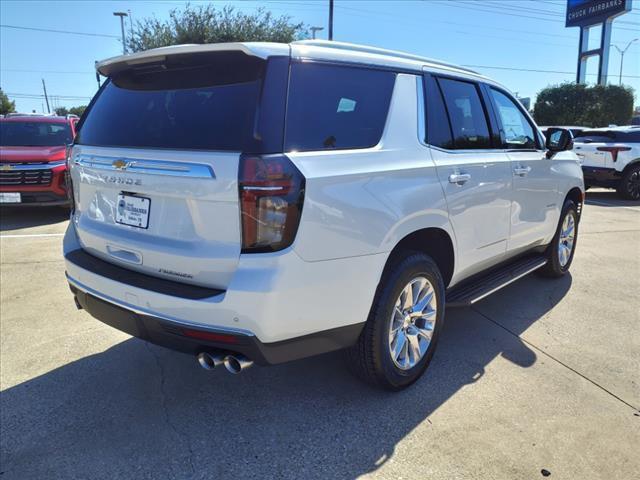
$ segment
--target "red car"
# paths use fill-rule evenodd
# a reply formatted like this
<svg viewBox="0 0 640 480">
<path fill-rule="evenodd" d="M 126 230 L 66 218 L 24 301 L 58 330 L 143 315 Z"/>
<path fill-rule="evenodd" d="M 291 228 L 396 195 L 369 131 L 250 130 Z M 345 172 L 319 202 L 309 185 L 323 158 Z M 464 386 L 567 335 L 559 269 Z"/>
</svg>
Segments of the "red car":
<svg viewBox="0 0 640 480">
<path fill-rule="evenodd" d="M 63 117 L 39 115 L 10 115 L 0 119 L 0 204 L 5 206 L 12 205 L 68 205 L 65 175 L 66 169 L 65 157 L 67 144 L 72 143 L 75 133 L 76 116 Z"/>
</svg>

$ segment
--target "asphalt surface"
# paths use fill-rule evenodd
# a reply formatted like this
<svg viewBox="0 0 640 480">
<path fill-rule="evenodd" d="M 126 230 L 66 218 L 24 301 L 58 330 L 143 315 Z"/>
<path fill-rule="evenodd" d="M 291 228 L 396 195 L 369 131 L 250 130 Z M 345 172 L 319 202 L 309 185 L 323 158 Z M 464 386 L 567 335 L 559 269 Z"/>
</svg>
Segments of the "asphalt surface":
<svg viewBox="0 0 640 480">
<path fill-rule="evenodd" d="M 468 309 L 448 310 L 440 345 L 426 376 L 408 390 L 395 394 L 378 391 L 360 383 L 345 371 L 339 353 L 274 367 L 255 367 L 236 377 L 224 371 L 204 372 L 191 357 L 152 346 L 107 327 L 76 308 L 66 284 L 60 250 L 67 217 L 61 209 L 2 210 L 0 226 L 0 408 L 0 474 L 2 479 L 61 478 L 274 478 L 317 479 L 366 477 L 415 479 L 434 478 L 543 479 L 542 469 L 554 479 L 632 479 L 640 473 L 640 334 L 640 205 L 618 200 L 612 191 L 589 191 L 571 275 L 556 281 L 530 275 Z"/>
</svg>

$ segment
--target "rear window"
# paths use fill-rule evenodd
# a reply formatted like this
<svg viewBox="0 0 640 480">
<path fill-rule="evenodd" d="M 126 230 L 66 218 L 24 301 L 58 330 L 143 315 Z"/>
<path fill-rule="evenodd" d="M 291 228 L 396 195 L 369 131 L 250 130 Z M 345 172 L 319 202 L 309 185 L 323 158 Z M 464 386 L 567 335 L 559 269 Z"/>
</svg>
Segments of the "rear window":
<svg viewBox="0 0 640 480">
<path fill-rule="evenodd" d="M 63 146 L 71 143 L 73 140 L 71 129 L 67 123 L 55 123 L 24 121 L 25 122 L 3 121 L 0 124 L 0 146 Z"/>
<path fill-rule="evenodd" d="M 80 127 L 77 143 L 87 145 L 129 147 L 243 151 L 253 135 L 255 119 L 264 66 L 261 60 L 241 54 L 216 55 L 205 58 L 190 57 L 188 61 L 166 57 L 170 64 L 143 65 L 137 70 L 128 70 L 113 75 L 98 96 Z"/>
<path fill-rule="evenodd" d="M 600 131 L 583 131 L 575 135 L 574 142 L 581 143 L 607 143 L 614 142 L 616 137 L 614 132 Z"/>
<path fill-rule="evenodd" d="M 384 129 L 395 79 L 395 73 L 391 72 L 352 67 L 305 63 L 292 64 L 287 111 L 285 146 L 285 151 L 309 151 L 339 149 L 352 149 L 372 147 L 379 143 Z"/>
<path fill-rule="evenodd" d="M 576 136 L 574 141 L 580 143 L 640 143 L 640 129 L 636 130 L 635 129 L 627 131 L 583 131 Z"/>
</svg>

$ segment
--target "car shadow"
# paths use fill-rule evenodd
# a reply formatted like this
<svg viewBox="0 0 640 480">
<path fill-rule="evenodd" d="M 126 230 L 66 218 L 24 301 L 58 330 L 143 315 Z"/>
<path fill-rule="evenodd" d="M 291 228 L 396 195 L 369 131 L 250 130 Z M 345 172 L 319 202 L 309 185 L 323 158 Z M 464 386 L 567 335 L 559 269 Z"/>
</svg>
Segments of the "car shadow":
<svg viewBox="0 0 640 480">
<path fill-rule="evenodd" d="M 63 222 L 69 220 L 69 212 L 68 208 L 60 207 L 9 207 L 3 206 L 0 210 L 0 232 L 10 231 L 34 227 L 38 226 L 51 225 Z"/>
<path fill-rule="evenodd" d="M 607 190 L 603 189 L 595 190 L 590 189 L 586 193 L 585 203 L 588 205 L 594 205 L 606 207 L 640 206 L 640 201 L 628 200 L 622 199 L 615 190 Z"/>
<path fill-rule="evenodd" d="M 374 471 L 393 457 L 396 445 L 420 424 L 431 423 L 429 416 L 465 386 L 482 380 L 486 365 L 500 356 L 525 369 L 536 362 L 536 354 L 517 337 L 562 300 L 571 287 L 571 275 L 552 281 L 530 276 L 492 296 L 492 319 L 482 315 L 482 302 L 472 309 L 449 309 L 439 348 L 425 377 L 406 390 L 395 394 L 377 390 L 361 383 L 346 372 L 339 352 L 269 368 L 255 367 L 234 377 L 225 371 L 207 372 L 197 367 L 194 359 L 132 338 L 101 352 L 78 360 L 0 392 L 2 429 L 1 444 L 3 478 L 280 478 L 355 478 Z M 512 306 L 525 291 L 528 308 L 521 316 Z M 48 352 L 31 352 L 35 360 Z"/>
</svg>

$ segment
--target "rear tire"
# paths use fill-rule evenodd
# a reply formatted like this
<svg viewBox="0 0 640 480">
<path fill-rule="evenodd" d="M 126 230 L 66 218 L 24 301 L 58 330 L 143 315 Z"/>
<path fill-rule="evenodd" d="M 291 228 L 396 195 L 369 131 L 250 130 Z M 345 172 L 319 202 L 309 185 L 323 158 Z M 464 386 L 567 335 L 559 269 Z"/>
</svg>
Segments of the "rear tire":
<svg viewBox="0 0 640 480">
<path fill-rule="evenodd" d="M 637 164 L 627 170 L 621 179 L 617 187 L 617 192 L 619 196 L 626 200 L 640 200 L 640 164 Z"/>
<path fill-rule="evenodd" d="M 574 202 L 570 200 L 566 200 L 561 213 L 559 223 L 555 234 L 552 241 L 547 250 L 547 264 L 539 270 L 544 277 L 557 278 L 564 276 L 568 271 L 571 265 L 574 255 L 578 238 L 578 215 L 576 206 Z"/>
<path fill-rule="evenodd" d="M 346 351 L 346 359 L 350 370 L 363 380 L 375 386 L 396 391 L 407 387 L 416 381 L 425 371 L 433 356 L 444 321 L 445 292 L 443 279 L 435 262 L 427 255 L 417 252 L 406 252 L 394 260 L 386 269 L 376 293 L 368 319 L 357 343 Z"/>
</svg>

